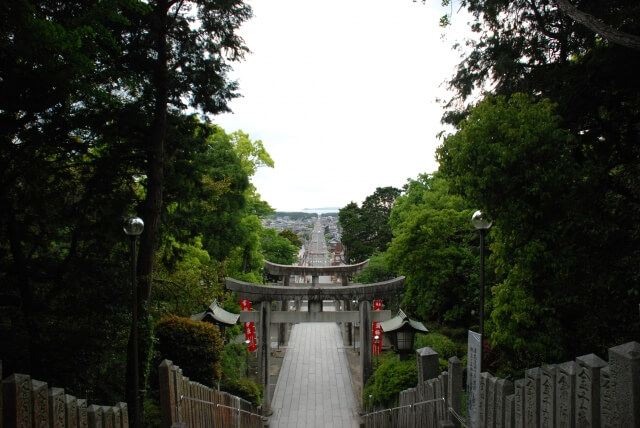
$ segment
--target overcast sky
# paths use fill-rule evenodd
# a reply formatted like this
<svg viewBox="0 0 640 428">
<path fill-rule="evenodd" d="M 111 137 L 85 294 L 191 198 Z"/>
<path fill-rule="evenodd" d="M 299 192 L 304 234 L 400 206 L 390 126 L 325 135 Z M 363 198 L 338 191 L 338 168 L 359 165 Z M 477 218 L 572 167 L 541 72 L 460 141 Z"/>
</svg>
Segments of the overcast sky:
<svg viewBox="0 0 640 428">
<path fill-rule="evenodd" d="M 213 120 L 229 133 L 238 130 L 248 133 L 252 140 L 261 140 L 275 163 L 275 168 L 261 168 L 252 180 L 263 199 L 278 211 L 301 210 L 305 208 L 342 207 L 352 201 L 359 204 L 378 187 L 394 186 L 400 188 L 411 178 L 436 170 L 435 149 L 440 143 L 435 135 L 445 128 L 440 122 L 442 110 L 436 99 L 447 99 L 444 81 L 452 75 L 460 54 L 451 49 L 466 27 L 466 18 L 454 12 L 452 29 L 439 28 L 439 18 L 448 11 L 440 6 L 440 0 L 427 0 L 427 4 L 410 0 L 249 0 L 255 15 L 240 31 L 251 52 L 242 63 L 236 63 L 231 78 L 239 81 L 242 97 L 229 103 L 234 113 L 216 116 Z"/>
</svg>

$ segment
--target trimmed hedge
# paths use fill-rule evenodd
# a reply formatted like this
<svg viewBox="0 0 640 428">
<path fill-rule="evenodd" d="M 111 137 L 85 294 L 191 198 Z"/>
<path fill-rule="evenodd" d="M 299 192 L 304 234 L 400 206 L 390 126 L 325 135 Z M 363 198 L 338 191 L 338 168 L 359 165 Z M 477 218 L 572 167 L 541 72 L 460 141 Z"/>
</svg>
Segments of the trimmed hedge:
<svg viewBox="0 0 640 428">
<path fill-rule="evenodd" d="M 212 324 L 172 315 L 160 319 L 155 327 L 156 345 L 156 351 L 162 359 L 168 359 L 181 368 L 190 379 L 212 387 L 221 379 L 222 375 L 221 363 L 223 347 L 223 340 L 217 327 Z"/>
</svg>

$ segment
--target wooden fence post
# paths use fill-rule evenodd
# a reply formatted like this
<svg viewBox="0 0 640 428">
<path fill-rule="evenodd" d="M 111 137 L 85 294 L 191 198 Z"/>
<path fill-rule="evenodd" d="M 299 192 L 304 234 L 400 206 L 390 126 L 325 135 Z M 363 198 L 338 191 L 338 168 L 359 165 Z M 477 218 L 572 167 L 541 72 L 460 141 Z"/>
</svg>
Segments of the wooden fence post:
<svg viewBox="0 0 640 428">
<path fill-rule="evenodd" d="M 448 380 L 448 405 L 458 417 L 462 415 L 462 396 L 463 386 L 462 363 L 456 355 L 448 359 L 448 369 L 449 373 Z M 460 423 L 456 417 L 452 418 L 450 416 L 448 419 L 453 421 L 456 427 L 460 427 Z"/>
</svg>

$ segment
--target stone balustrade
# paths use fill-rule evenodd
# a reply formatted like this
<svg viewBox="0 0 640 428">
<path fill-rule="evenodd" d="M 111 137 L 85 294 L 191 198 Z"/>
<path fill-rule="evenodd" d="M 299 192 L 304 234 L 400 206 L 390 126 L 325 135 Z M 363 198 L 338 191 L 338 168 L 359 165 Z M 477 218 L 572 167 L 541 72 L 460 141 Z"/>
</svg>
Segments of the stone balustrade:
<svg viewBox="0 0 640 428">
<path fill-rule="evenodd" d="M 65 393 L 63 388 L 49 387 L 47 383 L 33 379 L 28 375 L 15 373 L 2 380 L 2 387 L 0 391 L 0 428 L 26 428 L 39 427 L 62 428 L 128 428 L 128 412 L 126 403 L 119 403 L 114 406 L 88 405 L 87 401 Z M 0 360 L 0 378 L 2 378 L 2 364 Z"/>
<path fill-rule="evenodd" d="M 640 342 L 630 342 L 608 349 L 608 362 L 593 354 L 582 356 L 573 361 L 528 369 L 524 377 L 513 382 L 495 377 L 486 372 L 481 374 L 480 389 L 478 427 L 489 428 L 560 427 L 615 427 L 640 428 Z M 437 366 L 438 354 L 428 347 L 417 350 L 419 386 L 400 393 L 398 407 L 374 412 L 362 417 L 366 427 L 400 427 L 419 426 L 429 428 L 457 427 L 463 425 L 473 427 L 468 418 L 462 419 L 462 365 L 457 357 L 449 359 L 449 371 L 434 376 L 432 367 Z"/>
</svg>

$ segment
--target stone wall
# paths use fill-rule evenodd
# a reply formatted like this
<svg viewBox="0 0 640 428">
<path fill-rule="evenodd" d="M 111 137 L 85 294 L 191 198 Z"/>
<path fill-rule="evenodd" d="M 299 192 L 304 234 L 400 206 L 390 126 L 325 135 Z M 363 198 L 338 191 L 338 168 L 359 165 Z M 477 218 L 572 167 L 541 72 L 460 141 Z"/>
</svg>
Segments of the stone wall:
<svg viewBox="0 0 640 428">
<path fill-rule="evenodd" d="M 119 403 L 114 406 L 88 405 L 86 399 L 80 399 L 65 393 L 63 388 L 49 387 L 47 383 L 33 379 L 27 374 L 13 374 L 2 380 L 2 387 L 0 391 L 0 428 L 25 428 L 40 427 L 63 428 L 128 428 L 128 412 L 126 403 Z M 0 380 L 2 377 L 2 364 L 0 360 Z"/>
</svg>

